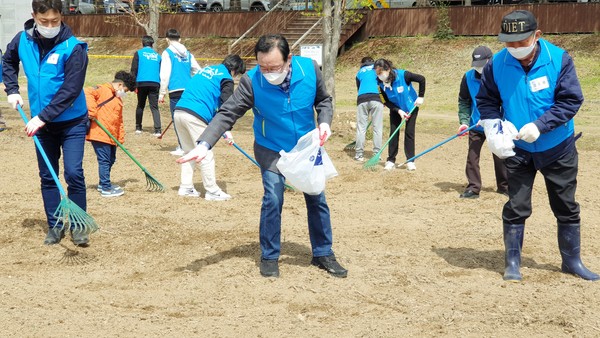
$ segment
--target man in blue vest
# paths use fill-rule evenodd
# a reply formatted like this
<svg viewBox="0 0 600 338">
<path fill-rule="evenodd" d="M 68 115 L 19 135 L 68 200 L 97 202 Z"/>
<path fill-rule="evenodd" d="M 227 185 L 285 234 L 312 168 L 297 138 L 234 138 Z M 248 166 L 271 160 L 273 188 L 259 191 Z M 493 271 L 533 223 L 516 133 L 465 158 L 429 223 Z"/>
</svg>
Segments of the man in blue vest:
<svg viewBox="0 0 600 338">
<path fill-rule="evenodd" d="M 62 150 L 64 174 L 65 180 L 68 185 L 68 198 L 86 211 L 86 188 L 82 163 L 83 159 L 88 118 L 85 98 L 83 88 L 88 61 L 87 54 L 87 45 L 74 37 L 70 28 L 61 21 L 62 5 L 61 0 L 32 0 L 33 17 L 24 24 L 24 31 L 18 33 L 8 45 L 3 58 L 3 78 L 9 103 L 14 109 L 25 103 L 19 93 L 18 73 L 21 61 L 27 80 L 31 118 L 26 126 L 27 136 L 37 136 L 54 169 L 57 173 Z M 54 214 L 61 200 L 60 192 L 41 154 L 36 148 L 41 185 L 41 191 L 49 229 L 44 244 L 50 245 L 59 243 L 64 236 L 64 227 Z M 89 240 L 87 235 L 72 234 L 72 240 L 76 245 L 87 246 Z"/>
<path fill-rule="evenodd" d="M 537 20 L 530 11 L 516 10 L 506 15 L 502 20 L 499 38 L 506 45 L 483 69 L 481 88 L 476 98 L 489 145 L 494 141 L 492 136 L 504 134 L 501 121 L 503 117 L 514 125 L 518 131 L 514 145 L 503 143 L 490 146 L 498 155 L 515 150 L 504 160 L 507 168 L 509 201 L 504 205 L 503 218 L 505 253 L 505 264 L 504 279 L 510 281 L 521 281 L 520 264 L 525 222 L 532 212 L 531 198 L 535 176 L 538 171 L 543 175 L 551 208 L 557 220 L 557 230 L 558 244 L 562 259 L 562 271 L 589 280 L 599 280 L 600 276 L 584 267 L 580 257 L 580 206 L 574 199 L 577 185 L 578 157 L 575 141 L 573 118 L 583 102 L 583 96 L 572 58 L 562 49 L 541 38 L 541 31 L 537 29 Z"/>
<path fill-rule="evenodd" d="M 260 218 L 260 245 L 261 249 L 260 274 L 265 277 L 279 277 L 278 259 L 280 255 L 281 243 L 281 216 L 284 198 L 284 185 L 285 177 L 278 171 L 276 164 L 280 157 L 279 150 L 290 151 L 301 137 L 316 128 L 314 112 L 316 110 L 319 132 L 323 144 L 331 134 L 330 126 L 333 114 L 332 99 L 328 93 L 317 63 L 308 58 L 291 55 L 287 40 L 281 35 L 261 35 L 255 47 L 255 54 L 258 65 L 242 77 L 238 87 L 230 98 L 224 103 L 197 142 L 197 146 L 185 156 L 177 160 L 181 163 L 193 160 L 200 162 L 205 158 L 213 145 L 220 139 L 222 134 L 227 131 L 251 108 L 254 113 L 253 129 L 255 138 L 254 147 L 255 158 L 260 165 L 264 190 Z M 329 208 L 323 191 L 320 195 L 304 195 L 307 210 L 309 234 L 312 248 L 312 263 L 336 277 L 347 277 L 347 271 L 336 260 L 332 247 L 332 231 Z"/>
<path fill-rule="evenodd" d="M 458 129 L 458 135 L 471 126 L 476 126 L 479 122 L 480 116 L 475 97 L 479 91 L 481 80 L 481 73 L 484 66 L 493 56 L 492 51 L 486 46 L 479 46 L 472 52 L 472 68 L 464 74 L 461 82 L 458 101 L 458 113 L 460 125 Z M 468 182 L 466 189 L 460 196 L 460 198 L 469 199 L 475 199 L 479 197 L 482 185 L 480 169 L 479 163 L 480 159 L 481 149 L 486 138 L 482 126 L 477 126 L 468 133 L 468 152 L 465 171 Z M 494 154 L 493 157 L 497 188 L 497 192 L 501 194 L 508 195 L 508 185 L 504 161 Z"/>
<path fill-rule="evenodd" d="M 244 74 L 246 70 L 244 61 L 237 55 L 228 55 L 221 64 L 208 66 L 204 68 L 191 79 L 177 104 L 174 113 L 174 123 L 177 128 L 183 151 L 188 152 L 194 149 L 197 140 L 212 120 L 221 105 L 232 95 L 234 86 L 233 78 Z M 217 184 L 215 174 L 215 162 L 213 152 L 209 150 L 204 160 L 200 163 L 200 167 L 205 194 L 205 199 L 209 201 L 221 201 L 228 200 L 232 197 L 223 191 Z M 179 196 L 199 197 L 199 193 L 194 187 L 193 183 L 194 161 L 181 163 L 181 184 L 178 192 Z M 229 142 L 234 143 L 231 134 L 228 130 L 225 134 Z"/>
<path fill-rule="evenodd" d="M 166 38 L 169 45 L 163 52 L 161 56 L 160 75 L 160 81 L 159 102 L 164 102 L 164 98 L 168 91 L 171 116 L 173 120 L 174 110 L 186 86 L 193 74 L 196 74 L 200 67 L 194 57 L 180 41 L 180 33 L 175 29 L 169 29 L 166 34 Z M 175 156 L 179 156 L 183 155 L 176 126 L 174 128 L 178 141 L 178 148 L 170 154 Z"/>
<path fill-rule="evenodd" d="M 373 136 L 373 153 L 376 154 L 381 149 L 382 143 L 383 115 L 383 104 L 380 97 L 376 74 L 373 68 L 374 60 L 370 57 L 364 57 L 361 61 L 361 66 L 356 76 L 356 82 L 358 94 L 357 101 L 357 126 L 355 152 L 355 161 L 364 162 L 364 146 L 368 123 L 369 114 L 372 120 Z"/>
<path fill-rule="evenodd" d="M 160 114 L 158 104 L 158 100 L 160 84 L 160 72 L 161 56 L 152 48 L 154 41 L 151 36 L 142 36 L 142 42 L 143 48 L 139 50 L 134 54 L 131 67 L 131 72 L 136 78 L 137 93 L 136 122 L 135 121 L 136 134 L 142 134 L 142 123 L 143 113 L 146 103 L 148 99 L 154 123 L 154 133 L 153 135 L 157 137 L 161 135 L 161 125 Z"/>
</svg>

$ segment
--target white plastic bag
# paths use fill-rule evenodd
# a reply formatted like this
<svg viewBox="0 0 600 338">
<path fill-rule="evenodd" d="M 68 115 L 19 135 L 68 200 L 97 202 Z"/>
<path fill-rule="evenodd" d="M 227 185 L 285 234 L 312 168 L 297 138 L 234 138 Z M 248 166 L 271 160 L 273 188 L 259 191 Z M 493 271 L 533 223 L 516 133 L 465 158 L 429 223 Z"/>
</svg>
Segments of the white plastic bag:
<svg viewBox="0 0 600 338">
<path fill-rule="evenodd" d="M 484 129 L 489 149 L 497 156 L 502 159 L 504 159 L 515 155 L 513 149 L 515 146 L 513 141 L 516 137 L 518 133 L 517 129 L 511 122 L 498 119 L 487 119 L 480 121 L 480 125 L 482 125 Z"/>
<path fill-rule="evenodd" d="M 280 151 L 281 156 L 276 165 L 281 173 L 289 182 L 293 186 L 303 192 L 312 195 L 317 195 L 324 191 L 326 180 L 338 175 L 336 170 L 324 147 L 320 147 L 319 132 L 317 128 L 300 138 L 297 144 L 290 152 Z"/>
</svg>

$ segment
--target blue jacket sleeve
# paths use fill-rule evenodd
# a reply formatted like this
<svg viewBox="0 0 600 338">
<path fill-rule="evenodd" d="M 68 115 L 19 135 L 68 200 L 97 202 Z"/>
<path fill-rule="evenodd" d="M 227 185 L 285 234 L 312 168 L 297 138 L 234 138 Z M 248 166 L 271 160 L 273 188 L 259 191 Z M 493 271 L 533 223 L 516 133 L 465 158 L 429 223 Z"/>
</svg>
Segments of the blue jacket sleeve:
<svg viewBox="0 0 600 338">
<path fill-rule="evenodd" d="M 552 131 L 558 126 L 562 125 L 572 119 L 578 111 L 584 100 L 580 84 L 578 79 L 573 61 L 569 54 L 567 52 L 563 53 L 561 69 L 555 89 L 555 100 L 554 105 L 534 122 L 541 133 L 546 133 Z"/>
<path fill-rule="evenodd" d="M 72 54 L 66 62 L 64 68 L 65 75 L 64 82 L 48 105 L 42 109 L 39 115 L 40 119 L 45 122 L 50 122 L 72 105 L 75 100 L 81 93 L 83 89 L 88 61 L 87 52 L 82 45 L 77 45 L 73 50 Z"/>
<path fill-rule="evenodd" d="M 19 93 L 18 76 L 20 59 L 18 53 L 19 44 L 21 33 L 20 31 L 7 46 L 7 48 L 2 58 L 2 66 L 3 70 L 2 75 L 5 86 L 5 91 L 8 95 L 13 94 Z"/>
<path fill-rule="evenodd" d="M 491 119 L 501 119 L 503 114 L 502 115 L 501 108 L 502 102 L 499 91 L 494 79 L 493 68 L 492 64 L 493 60 L 490 60 L 483 68 L 481 79 L 481 85 L 478 93 L 476 96 L 477 106 L 480 113 L 480 120 Z"/>
</svg>

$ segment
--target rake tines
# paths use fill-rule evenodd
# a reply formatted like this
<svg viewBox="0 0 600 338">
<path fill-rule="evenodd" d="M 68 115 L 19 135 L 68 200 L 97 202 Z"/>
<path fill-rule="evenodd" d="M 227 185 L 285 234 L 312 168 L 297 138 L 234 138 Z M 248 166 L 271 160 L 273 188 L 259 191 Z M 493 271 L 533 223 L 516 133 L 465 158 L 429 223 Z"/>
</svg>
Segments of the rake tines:
<svg viewBox="0 0 600 338">
<path fill-rule="evenodd" d="M 73 234 L 77 234 L 88 235 L 97 231 L 99 228 L 94 219 L 76 204 L 68 198 L 62 198 L 62 199 L 54 214 L 57 219 L 57 224 L 60 222 L 63 226 L 58 228 L 70 229 Z"/>
<path fill-rule="evenodd" d="M 146 181 L 146 188 L 148 191 L 155 192 L 164 192 L 165 190 L 163 185 L 149 173 L 145 171 Z"/>
</svg>

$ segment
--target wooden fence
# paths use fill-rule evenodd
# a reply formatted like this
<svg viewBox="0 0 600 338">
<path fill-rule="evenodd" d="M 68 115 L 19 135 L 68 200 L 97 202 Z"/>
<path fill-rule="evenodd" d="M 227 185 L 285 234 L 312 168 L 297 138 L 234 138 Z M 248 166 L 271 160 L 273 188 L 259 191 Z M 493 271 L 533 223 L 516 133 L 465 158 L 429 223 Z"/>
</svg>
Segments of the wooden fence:
<svg viewBox="0 0 600 338">
<path fill-rule="evenodd" d="M 503 15 L 515 9 L 528 9 L 536 15 L 539 28 L 545 33 L 589 33 L 600 32 L 600 3 L 562 3 L 503 6 L 450 6 L 448 12 L 451 27 L 455 35 L 496 35 L 499 30 L 500 21 Z M 161 14 L 158 32 L 162 35 L 169 28 L 177 28 L 184 37 L 239 37 L 265 13 L 259 12 L 223 12 L 219 13 L 195 13 Z M 412 36 L 433 34 L 436 30 L 438 10 L 432 7 L 423 8 L 387 9 L 367 11 L 366 29 L 364 33 L 367 37 L 384 36 Z M 64 21 L 73 28 L 75 35 L 85 37 L 120 36 L 142 36 L 145 32 L 127 15 L 82 15 L 64 16 Z M 267 28 L 284 13 L 275 13 L 264 24 Z"/>
</svg>

